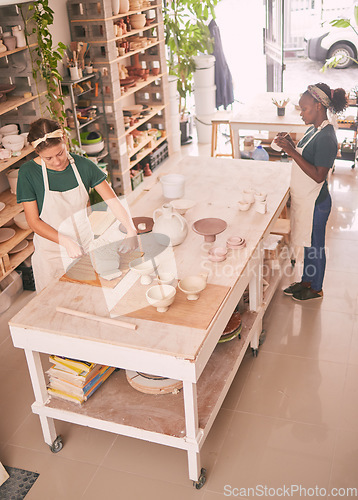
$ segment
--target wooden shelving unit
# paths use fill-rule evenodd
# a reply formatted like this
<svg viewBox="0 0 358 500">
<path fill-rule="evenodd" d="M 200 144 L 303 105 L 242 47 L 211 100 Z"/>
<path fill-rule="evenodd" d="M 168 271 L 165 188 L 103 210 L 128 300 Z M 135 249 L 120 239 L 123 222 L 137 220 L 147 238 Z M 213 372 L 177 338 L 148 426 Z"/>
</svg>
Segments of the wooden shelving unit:
<svg viewBox="0 0 358 500">
<path fill-rule="evenodd" d="M 0 160 L 0 172 L 5 170 L 15 164 L 20 160 L 22 159 L 34 151 L 34 148 L 30 145 L 24 147 L 21 151 L 19 156 L 14 156 L 8 159 Z"/>
<path fill-rule="evenodd" d="M 129 18 L 138 11 L 131 11 L 113 16 L 111 0 L 99 0 L 96 5 L 90 0 L 69 0 L 67 4 L 72 41 L 89 41 L 89 58 L 102 74 L 109 141 L 111 146 L 109 150 L 115 175 L 112 179 L 113 186 L 117 194 L 127 195 L 132 192 L 130 170 L 144 159 L 155 148 L 145 148 L 145 154 L 140 153 L 135 160 L 130 161 L 130 157 L 137 153 L 143 148 L 143 143 L 135 149 L 127 150 L 127 139 L 136 129 L 143 130 L 153 128 L 164 131 L 169 144 L 171 140 L 171 128 L 169 116 L 166 106 L 169 102 L 169 93 L 167 79 L 162 2 L 158 1 L 149 6 L 140 8 L 139 12 L 156 11 L 150 23 L 140 29 L 131 29 L 119 35 L 117 27 L 119 20 Z M 126 90 L 120 84 L 120 66 L 140 68 L 151 70 L 145 79 L 137 79 L 134 85 Z M 123 109 L 134 104 L 147 105 L 151 110 L 149 114 L 141 117 L 138 122 L 125 127 Z M 119 55 L 119 50 L 126 42 L 130 43 L 133 36 L 156 39 L 151 41 L 146 46 L 130 50 L 123 55 Z M 151 71 L 154 67 L 159 68 L 159 74 L 154 76 Z M 157 142 L 158 147 L 164 139 Z M 98 98 L 95 104 L 100 105 Z"/>
</svg>

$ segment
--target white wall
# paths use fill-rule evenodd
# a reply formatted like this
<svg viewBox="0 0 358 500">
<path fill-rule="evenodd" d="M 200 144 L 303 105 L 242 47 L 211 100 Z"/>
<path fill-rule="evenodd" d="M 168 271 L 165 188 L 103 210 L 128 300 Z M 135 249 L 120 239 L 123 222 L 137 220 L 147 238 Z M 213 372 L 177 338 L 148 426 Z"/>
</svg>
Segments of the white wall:
<svg viewBox="0 0 358 500">
<path fill-rule="evenodd" d="M 49 6 L 54 12 L 54 24 L 50 27 L 51 33 L 53 37 L 53 43 L 56 47 L 58 43 L 61 42 L 69 46 L 71 40 L 70 33 L 68 15 L 67 16 L 66 0 L 49 0 Z"/>
</svg>

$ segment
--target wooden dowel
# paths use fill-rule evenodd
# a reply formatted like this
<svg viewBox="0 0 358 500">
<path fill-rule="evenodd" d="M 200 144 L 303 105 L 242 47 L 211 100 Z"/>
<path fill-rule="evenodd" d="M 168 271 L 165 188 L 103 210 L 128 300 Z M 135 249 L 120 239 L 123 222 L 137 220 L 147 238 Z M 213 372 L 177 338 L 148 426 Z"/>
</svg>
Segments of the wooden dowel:
<svg viewBox="0 0 358 500">
<path fill-rule="evenodd" d="M 83 318 L 108 324 L 134 330 L 138 327 L 136 324 L 129 323 L 122 321 L 110 318 L 99 316 L 84 312 L 57 306 L 55 311 L 62 313 Z"/>
</svg>

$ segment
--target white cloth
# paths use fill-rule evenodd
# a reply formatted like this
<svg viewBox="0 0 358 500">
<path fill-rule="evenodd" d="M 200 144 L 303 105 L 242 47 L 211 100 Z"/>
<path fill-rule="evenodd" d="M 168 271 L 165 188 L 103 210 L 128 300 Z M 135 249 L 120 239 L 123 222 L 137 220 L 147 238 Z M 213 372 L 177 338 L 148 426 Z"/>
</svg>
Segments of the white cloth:
<svg viewBox="0 0 358 500">
<path fill-rule="evenodd" d="M 291 241 L 292 245 L 310 247 L 312 235 L 313 215 L 316 201 L 324 182 L 318 183 L 306 174 L 294 160 L 292 164 L 290 189 L 291 197 L 290 224 L 291 222 Z M 313 135 L 309 139 L 302 148 L 295 148 L 301 155 L 304 149 L 309 143 L 325 126 L 330 122 L 326 119 Z M 308 134 L 306 133 L 304 137 Z"/>
<path fill-rule="evenodd" d="M 69 160 L 77 181 L 78 186 L 67 191 L 61 192 L 50 190 L 47 169 L 43 159 L 41 163 L 44 185 L 44 197 L 40 219 L 55 229 L 60 233 L 68 236 L 79 243 L 87 253 L 90 244 L 93 239 L 93 234 L 87 214 L 87 205 L 89 197 L 73 158 L 69 154 Z M 66 270 L 73 261 L 73 259 L 69 258 L 65 249 L 58 244 L 36 234 L 35 233 L 34 240 L 35 251 L 32 258 L 32 263 L 37 293 L 40 291 L 54 279 L 58 278 L 67 271 Z"/>
</svg>

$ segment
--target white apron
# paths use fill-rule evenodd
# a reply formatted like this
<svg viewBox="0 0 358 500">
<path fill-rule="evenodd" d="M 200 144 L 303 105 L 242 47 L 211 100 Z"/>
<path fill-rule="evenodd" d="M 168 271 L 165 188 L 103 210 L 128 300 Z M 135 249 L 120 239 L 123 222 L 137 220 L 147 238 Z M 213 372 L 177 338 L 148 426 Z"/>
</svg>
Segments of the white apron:
<svg viewBox="0 0 358 500">
<path fill-rule="evenodd" d="M 292 164 L 290 188 L 291 200 L 290 218 L 291 228 L 291 244 L 294 246 L 300 246 L 311 247 L 311 242 L 314 210 L 316 201 L 324 182 L 318 183 L 311 178 L 297 164 L 293 159 Z M 302 155 L 303 150 L 309 143 L 325 126 L 330 122 L 326 119 L 302 148 L 296 147 L 296 150 Z"/>
<path fill-rule="evenodd" d="M 87 205 L 89 197 L 81 178 L 72 156 L 68 155 L 70 163 L 76 178 L 78 186 L 67 191 L 61 192 L 50 190 L 47 169 L 43 159 L 41 162 L 44 185 L 44 197 L 40 219 L 61 233 L 70 237 L 83 247 L 84 251 L 88 251 L 90 243 L 93 239 L 93 235 L 89 220 L 87 216 Z M 32 258 L 32 263 L 36 288 L 38 293 L 54 279 L 60 277 L 66 270 L 73 261 L 67 254 L 65 248 L 58 244 L 36 234 L 35 233 L 34 238 L 35 251 Z"/>
</svg>

